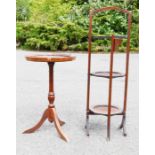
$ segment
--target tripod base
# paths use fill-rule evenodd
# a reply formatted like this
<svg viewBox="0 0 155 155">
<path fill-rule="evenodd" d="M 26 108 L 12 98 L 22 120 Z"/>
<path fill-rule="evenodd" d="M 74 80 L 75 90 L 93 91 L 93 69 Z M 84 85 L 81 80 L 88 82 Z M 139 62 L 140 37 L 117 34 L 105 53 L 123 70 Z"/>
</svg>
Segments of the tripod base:
<svg viewBox="0 0 155 155">
<path fill-rule="evenodd" d="M 26 134 L 35 132 L 36 130 L 40 128 L 47 118 L 49 121 L 50 122 L 52 122 L 50 123 L 54 122 L 56 129 L 60 137 L 61 138 L 65 141 L 67 142 L 68 140 L 67 136 L 65 135 L 61 128 L 61 126 L 65 124 L 65 122 L 64 122 L 58 118 L 56 111 L 54 107 L 48 107 L 44 112 L 39 122 L 33 127 L 29 129 L 24 131 L 23 133 Z"/>
</svg>

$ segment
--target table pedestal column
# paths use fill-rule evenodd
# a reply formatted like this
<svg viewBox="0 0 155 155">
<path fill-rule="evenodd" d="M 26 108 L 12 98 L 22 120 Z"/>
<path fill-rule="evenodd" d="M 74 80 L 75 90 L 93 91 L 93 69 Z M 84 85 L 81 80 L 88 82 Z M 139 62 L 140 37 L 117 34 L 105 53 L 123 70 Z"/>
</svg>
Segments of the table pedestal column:
<svg viewBox="0 0 155 155">
<path fill-rule="evenodd" d="M 64 133 L 61 128 L 62 125 L 66 123 L 62 121 L 58 118 L 54 104 L 55 97 L 54 92 L 54 71 L 53 73 L 54 66 L 54 62 L 50 62 L 48 63 L 49 67 L 49 88 L 48 99 L 49 103 L 48 107 L 44 112 L 39 122 L 33 127 L 23 132 L 24 133 L 31 133 L 35 131 L 42 126 L 42 125 L 47 118 L 50 122 L 54 122 L 56 128 L 58 133 L 63 140 L 68 141 L 68 139 L 66 135 Z"/>
</svg>

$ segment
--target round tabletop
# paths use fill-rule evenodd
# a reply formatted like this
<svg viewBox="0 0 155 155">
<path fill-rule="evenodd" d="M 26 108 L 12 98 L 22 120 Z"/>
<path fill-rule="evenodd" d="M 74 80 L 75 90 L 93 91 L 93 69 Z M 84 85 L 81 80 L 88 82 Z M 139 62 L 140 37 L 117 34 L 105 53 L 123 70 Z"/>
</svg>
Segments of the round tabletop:
<svg viewBox="0 0 155 155">
<path fill-rule="evenodd" d="M 34 55 L 26 56 L 26 58 L 28 61 L 43 62 L 58 62 L 71 61 L 75 59 L 75 57 L 69 55 L 63 54 L 42 54 L 38 55 Z"/>
</svg>

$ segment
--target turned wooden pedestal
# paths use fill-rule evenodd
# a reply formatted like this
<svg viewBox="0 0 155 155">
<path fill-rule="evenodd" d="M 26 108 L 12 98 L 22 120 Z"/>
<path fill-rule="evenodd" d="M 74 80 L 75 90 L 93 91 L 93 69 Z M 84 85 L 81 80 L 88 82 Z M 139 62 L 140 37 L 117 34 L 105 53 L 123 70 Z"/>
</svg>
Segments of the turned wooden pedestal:
<svg viewBox="0 0 155 155">
<path fill-rule="evenodd" d="M 65 124 L 66 123 L 59 119 L 59 117 L 57 115 L 54 103 L 55 98 L 54 89 L 54 74 L 53 69 L 54 71 L 54 66 L 55 62 L 60 62 L 71 61 L 75 59 L 75 57 L 67 56 L 69 55 L 55 54 L 51 54 L 47 55 L 42 55 L 28 56 L 25 58 L 29 61 L 42 62 L 47 62 L 49 67 L 49 89 L 48 98 L 49 104 L 47 108 L 44 112 L 39 122 L 33 127 L 23 132 L 24 133 L 31 133 L 35 131 L 39 128 L 40 128 L 43 123 L 47 118 L 49 122 L 54 122 L 56 129 L 60 137 L 61 138 L 66 141 L 68 141 L 68 139 L 64 132 L 62 131 L 61 126 Z"/>
</svg>

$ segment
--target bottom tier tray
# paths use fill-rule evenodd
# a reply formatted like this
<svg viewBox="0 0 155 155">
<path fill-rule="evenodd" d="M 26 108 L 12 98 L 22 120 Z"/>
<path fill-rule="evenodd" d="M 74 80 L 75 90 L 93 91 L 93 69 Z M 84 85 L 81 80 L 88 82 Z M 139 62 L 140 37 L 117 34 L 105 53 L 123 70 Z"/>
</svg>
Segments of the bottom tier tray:
<svg viewBox="0 0 155 155">
<path fill-rule="evenodd" d="M 90 114 L 93 114 L 96 115 L 94 114 L 99 115 L 106 115 L 107 117 L 108 113 L 108 105 L 98 105 L 94 106 L 94 107 L 90 109 Z M 122 110 L 119 108 L 115 106 L 111 106 L 111 115 L 122 115 Z"/>
</svg>

